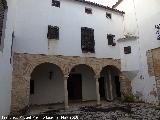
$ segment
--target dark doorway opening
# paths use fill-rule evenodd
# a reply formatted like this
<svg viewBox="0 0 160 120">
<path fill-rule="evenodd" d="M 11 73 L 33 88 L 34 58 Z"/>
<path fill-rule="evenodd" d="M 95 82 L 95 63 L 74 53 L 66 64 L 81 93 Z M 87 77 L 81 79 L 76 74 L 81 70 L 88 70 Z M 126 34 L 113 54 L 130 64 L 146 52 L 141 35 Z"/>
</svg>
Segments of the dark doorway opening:
<svg viewBox="0 0 160 120">
<path fill-rule="evenodd" d="M 34 80 L 30 80 L 30 94 L 34 94 Z"/>
<path fill-rule="evenodd" d="M 116 90 L 117 97 L 121 97 L 120 85 L 119 76 L 115 76 L 115 80 Z"/>
<path fill-rule="evenodd" d="M 82 99 L 82 79 L 81 74 L 70 74 L 67 82 L 68 94 L 69 100 L 78 100 Z"/>
<path fill-rule="evenodd" d="M 103 98 L 105 97 L 105 92 L 104 81 L 104 77 L 100 77 L 99 80 L 99 89 L 100 97 Z"/>
</svg>

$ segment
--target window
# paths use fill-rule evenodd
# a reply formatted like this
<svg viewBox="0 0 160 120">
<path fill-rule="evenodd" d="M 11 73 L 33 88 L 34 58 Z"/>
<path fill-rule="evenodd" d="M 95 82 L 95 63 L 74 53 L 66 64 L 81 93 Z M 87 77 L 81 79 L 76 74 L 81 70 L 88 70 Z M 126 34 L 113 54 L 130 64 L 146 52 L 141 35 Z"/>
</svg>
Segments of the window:
<svg viewBox="0 0 160 120">
<path fill-rule="evenodd" d="M 30 94 L 34 94 L 34 80 L 30 80 Z"/>
<path fill-rule="evenodd" d="M 52 0 L 52 6 L 59 7 L 60 9 L 60 1 L 56 0 Z"/>
<path fill-rule="evenodd" d="M 106 12 L 106 17 L 110 19 L 111 19 L 111 14 Z"/>
<path fill-rule="evenodd" d="M 115 35 L 109 34 L 107 34 L 108 44 L 109 45 L 115 46 L 116 45 L 114 37 L 115 37 Z"/>
<path fill-rule="evenodd" d="M 4 27 L 4 23 L 5 21 L 3 20 L 7 18 L 5 18 L 6 14 L 5 14 L 8 7 L 7 8 L 7 4 L 6 0 L 0 0 L 0 50 L 4 49 L 3 48 L 3 45 L 4 41 L 3 43 L 4 38 L 2 37 L 4 33 L 3 32 L 5 28 L 2 27 Z"/>
<path fill-rule="evenodd" d="M 131 52 L 131 46 L 127 46 L 129 47 L 124 47 L 124 54 L 130 54 Z"/>
<path fill-rule="evenodd" d="M 85 8 L 85 13 L 90 14 L 92 14 L 92 9 L 90 8 Z"/>
<path fill-rule="evenodd" d="M 59 40 L 59 27 L 55 26 L 48 25 L 48 29 L 47 38 L 50 39 L 54 39 Z"/>
<path fill-rule="evenodd" d="M 86 52 L 95 53 L 95 48 L 94 33 L 94 29 L 85 27 L 82 27 L 81 30 L 81 48 L 83 53 L 88 53 Z"/>
</svg>

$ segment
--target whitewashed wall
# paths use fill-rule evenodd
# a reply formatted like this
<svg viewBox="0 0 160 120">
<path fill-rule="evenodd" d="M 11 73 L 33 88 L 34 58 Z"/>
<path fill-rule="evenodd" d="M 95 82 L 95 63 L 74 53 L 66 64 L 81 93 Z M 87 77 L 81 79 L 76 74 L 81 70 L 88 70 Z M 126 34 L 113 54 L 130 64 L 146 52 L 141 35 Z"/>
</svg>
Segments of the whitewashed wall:
<svg viewBox="0 0 160 120">
<path fill-rule="evenodd" d="M 16 1 L 14 0 L 7 0 L 8 8 L 8 10 L 6 18 L 6 28 L 4 34 L 5 34 L 4 43 L 4 47 L 3 51 L 4 52 L 0 51 L 0 116 L 8 115 L 10 111 L 11 99 L 11 88 L 12 72 L 12 67 L 10 63 L 11 51 L 12 34 L 14 25 L 15 6 Z M 1 116 L 0 118 L 1 120 Z"/>
<path fill-rule="evenodd" d="M 35 84 L 34 91 L 34 95 L 33 93 L 30 97 L 30 104 L 38 104 L 36 105 L 44 104 L 59 103 L 63 103 L 64 101 L 64 85 L 63 74 L 60 69 L 56 66 L 51 64 L 42 64 L 35 69 L 32 74 L 31 80 L 34 80 L 34 86 Z M 52 77 L 50 80 L 50 72 L 52 72 Z"/>
<path fill-rule="evenodd" d="M 123 30 L 122 23 L 123 17 L 115 13 L 112 14 L 112 20 L 106 18 L 106 12 L 104 9 L 73 1 L 67 0 L 61 0 L 61 7 L 59 8 L 51 6 L 51 0 L 20 0 L 17 4 L 17 8 L 16 27 L 15 31 L 16 39 L 16 47 L 15 51 L 21 53 L 45 54 L 55 54 L 69 56 L 83 56 L 81 49 L 81 27 L 89 27 L 94 29 L 95 43 L 95 49 L 96 53 L 91 55 L 92 56 L 110 58 L 119 58 L 119 49 L 118 44 L 116 47 L 108 46 L 107 35 L 109 33 L 116 35 L 116 39 L 122 36 Z M 47 33 L 48 25 L 59 26 L 60 30 L 60 40 L 55 42 L 52 48 L 48 51 L 48 44 Z M 93 11 L 92 15 L 85 14 L 85 7 L 91 7 Z"/>
<path fill-rule="evenodd" d="M 160 11 L 160 7 L 159 9 L 160 1 L 158 0 L 147 0 L 149 1 L 143 0 L 134 0 L 128 1 L 130 0 L 124 0 L 120 6 L 117 8 L 123 10 L 126 12 L 126 17 L 124 22 L 126 33 L 128 32 L 139 36 L 138 42 L 139 44 L 140 45 L 136 46 L 140 48 L 139 53 L 140 53 L 139 68 L 139 72 L 132 81 L 133 90 L 135 94 L 137 94 L 136 93 L 140 95 L 140 97 L 143 101 L 155 103 L 157 102 L 157 97 L 154 97 L 152 94 L 151 96 L 151 91 L 156 90 L 156 87 L 155 78 L 148 75 L 148 69 L 147 62 L 146 51 L 157 47 L 160 47 L 160 41 L 156 40 L 155 27 L 155 25 L 160 24 L 160 15 L 159 17 Z M 129 61 L 132 63 L 136 62 L 135 61 L 134 57 L 132 58 L 134 59 Z M 133 16 L 136 18 L 132 19 L 132 17 Z"/>
</svg>

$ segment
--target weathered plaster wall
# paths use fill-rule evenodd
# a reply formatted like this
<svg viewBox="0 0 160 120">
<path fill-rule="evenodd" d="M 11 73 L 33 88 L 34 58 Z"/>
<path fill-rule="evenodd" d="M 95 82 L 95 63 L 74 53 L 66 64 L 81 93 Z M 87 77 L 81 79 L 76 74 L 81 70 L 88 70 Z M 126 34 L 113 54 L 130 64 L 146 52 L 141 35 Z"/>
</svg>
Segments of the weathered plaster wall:
<svg viewBox="0 0 160 120">
<path fill-rule="evenodd" d="M 148 68 L 148 72 L 150 76 L 154 76 L 155 78 L 157 90 L 157 92 L 155 91 L 156 92 L 152 91 L 151 94 L 153 94 L 154 92 L 155 96 L 158 96 L 158 100 L 160 100 L 160 61 L 159 63 L 160 59 L 160 48 L 155 48 L 157 49 L 154 49 L 147 51 L 147 56 Z"/>
<path fill-rule="evenodd" d="M 125 29 L 124 33 L 126 33 L 128 32 L 139 37 L 139 39 L 137 39 L 138 43 L 137 48 L 139 48 L 139 54 L 136 55 L 139 56 L 139 72 L 137 73 L 132 81 L 133 92 L 138 95 L 139 95 L 142 100 L 147 102 L 154 103 L 158 103 L 158 99 L 157 95 L 151 93 L 155 92 L 157 87 L 156 86 L 155 76 L 150 76 L 148 72 L 147 57 L 146 53 L 148 50 L 156 48 L 160 46 L 160 41 L 157 40 L 156 30 L 155 29 L 155 25 L 157 25 L 159 24 L 160 16 L 159 17 L 160 11 L 159 4 L 160 4 L 159 0 L 148 0 L 150 1 L 142 0 L 134 0 L 128 1 L 130 0 L 124 0 L 120 6 L 118 7 L 117 8 L 126 12 L 126 16 L 124 21 Z M 135 61 L 133 57 L 133 60 L 130 60 L 130 63 L 133 63 Z M 132 14 L 134 17 L 134 19 L 132 19 Z"/>
</svg>

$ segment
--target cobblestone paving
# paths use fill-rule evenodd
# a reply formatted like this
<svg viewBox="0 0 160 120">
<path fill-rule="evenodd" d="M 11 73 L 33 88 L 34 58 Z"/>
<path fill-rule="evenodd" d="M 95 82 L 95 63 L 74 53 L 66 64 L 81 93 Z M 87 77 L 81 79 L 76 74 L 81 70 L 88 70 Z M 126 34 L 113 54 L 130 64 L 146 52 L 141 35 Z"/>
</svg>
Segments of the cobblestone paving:
<svg viewBox="0 0 160 120">
<path fill-rule="evenodd" d="M 75 106 L 69 109 L 70 110 L 57 109 L 59 110 L 54 110 L 51 108 L 47 111 L 39 113 L 40 114 L 35 114 L 31 116 L 25 116 L 25 118 L 30 117 L 30 119 L 35 120 L 47 120 L 45 119 L 54 120 L 160 120 L 160 107 L 156 107 L 152 105 L 141 103 L 122 103 L 124 104 L 116 103 L 112 103 L 110 104 L 104 105 L 97 107 L 93 105 L 87 106 Z"/>
</svg>

